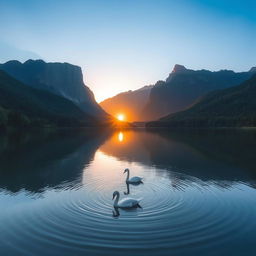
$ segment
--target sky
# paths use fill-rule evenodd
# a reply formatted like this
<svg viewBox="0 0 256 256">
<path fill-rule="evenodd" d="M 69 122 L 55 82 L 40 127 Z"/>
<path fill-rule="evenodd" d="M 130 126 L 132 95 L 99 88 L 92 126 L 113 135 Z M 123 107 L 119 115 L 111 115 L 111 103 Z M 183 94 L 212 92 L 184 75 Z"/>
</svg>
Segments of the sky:
<svg viewBox="0 0 256 256">
<path fill-rule="evenodd" d="M 211 70 L 230 69 L 237 71 L 246 71 L 256 64 L 256 1 L 248 0 L 168 0 L 95 0 L 91 1 L 81 0 L 0 0 L 0 62 L 4 62 L 10 59 L 16 59 L 23 61 L 30 58 L 35 59 L 40 58 L 48 62 L 68 62 L 82 67 L 85 83 L 93 91 L 98 102 L 120 92 L 137 89 L 145 85 L 153 84 L 158 80 L 164 80 L 177 62 L 191 69 L 207 69 Z"/>
</svg>

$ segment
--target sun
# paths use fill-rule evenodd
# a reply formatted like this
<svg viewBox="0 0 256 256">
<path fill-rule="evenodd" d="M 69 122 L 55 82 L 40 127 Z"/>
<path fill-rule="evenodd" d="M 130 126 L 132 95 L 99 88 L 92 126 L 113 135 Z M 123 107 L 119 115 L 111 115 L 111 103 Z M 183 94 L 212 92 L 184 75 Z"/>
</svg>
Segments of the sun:
<svg viewBox="0 0 256 256">
<path fill-rule="evenodd" d="M 118 113 L 117 118 L 119 121 L 124 121 L 125 117 L 123 114 L 119 114 Z"/>
</svg>

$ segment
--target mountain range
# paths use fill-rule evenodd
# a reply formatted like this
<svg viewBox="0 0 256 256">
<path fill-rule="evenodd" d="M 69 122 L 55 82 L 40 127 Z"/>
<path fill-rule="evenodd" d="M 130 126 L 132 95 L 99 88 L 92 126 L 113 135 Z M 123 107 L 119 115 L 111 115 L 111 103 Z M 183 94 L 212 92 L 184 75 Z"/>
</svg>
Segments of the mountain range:
<svg viewBox="0 0 256 256">
<path fill-rule="evenodd" d="M 29 60 L 23 63 L 13 60 L 0 65 L 0 127 L 10 126 L 17 127 L 32 125 L 37 126 L 53 125 L 58 126 L 103 126 L 116 124 L 113 117 L 125 113 L 127 121 L 146 121 L 148 127 L 156 126 L 173 127 L 195 127 L 256 126 L 256 106 L 254 102 L 256 94 L 256 67 L 251 68 L 248 72 L 236 72 L 229 70 L 222 70 L 214 72 L 206 70 L 194 70 L 188 69 L 181 65 L 176 65 L 165 81 L 159 81 L 154 85 L 145 86 L 137 90 L 121 93 L 98 104 L 95 100 L 92 91 L 84 84 L 82 71 L 80 67 L 67 63 L 48 63 L 42 60 Z M 128 123 L 123 123 L 124 127 Z"/>
<path fill-rule="evenodd" d="M 206 70 L 194 70 L 188 69 L 181 65 L 176 64 L 166 80 L 164 81 L 159 81 L 154 85 L 146 87 L 146 90 L 141 89 L 119 94 L 100 103 L 103 109 L 113 115 L 120 109 L 124 109 L 125 114 L 125 107 L 121 106 L 124 101 L 126 108 L 132 111 L 129 115 L 133 117 L 132 121 L 149 121 L 158 119 L 169 114 L 185 110 L 193 105 L 202 97 L 208 93 L 219 89 L 223 89 L 238 85 L 242 82 L 250 78 L 254 71 L 253 67 L 249 72 L 236 72 L 229 70 L 222 70 L 214 72 Z"/>
<path fill-rule="evenodd" d="M 237 86 L 212 92 L 205 96 L 190 108 L 186 110 L 166 116 L 157 121 L 150 122 L 146 125 L 149 127 L 256 127 L 256 74 L 254 74 L 251 78 Z"/>
</svg>

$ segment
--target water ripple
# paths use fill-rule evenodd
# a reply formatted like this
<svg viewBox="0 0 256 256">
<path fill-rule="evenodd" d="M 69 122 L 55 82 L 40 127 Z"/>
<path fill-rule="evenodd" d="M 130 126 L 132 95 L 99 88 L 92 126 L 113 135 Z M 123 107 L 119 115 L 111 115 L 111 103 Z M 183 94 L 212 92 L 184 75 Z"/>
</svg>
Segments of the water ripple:
<svg viewBox="0 0 256 256">
<path fill-rule="evenodd" d="M 43 250 L 45 255 L 70 255 L 74 253 L 78 255 L 85 253 L 95 255 L 104 255 L 105 251 L 113 255 L 118 255 L 120 249 L 132 250 L 134 255 L 141 255 L 141 251 L 146 250 L 148 255 L 154 255 L 155 249 L 159 249 L 158 255 L 169 255 L 170 250 L 180 255 L 188 250 L 200 250 L 204 248 L 211 249 L 218 243 L 222 242 L 233 241 L 238 234 L 245 233 L 256 228 L 255 222 L 250 225 L 246 225 L 247 219 L 252 219 L 256 212 L 255 207 L 248 210 L 248 203 L 255 200 L 254 195 L 244 197 L 240 190 L 232 187 L 232 191 L 220 189 L 219 185 L 212 182 L 206 183 L 191 177 L 178 178 L 179 174 L 174 173 L 171 179 L 163 177 L 150 177 L 145 179 L 144 184 L 137 186 L 129 185 L 132 196 L 143 199 L 141 203 L 142 208 L 126 211 L 121 209 L 119 218 L 112 217 L 113 206 L 112 195 L 113 189 L 109 188 L 99 176 L 88 178 L 84 187 L 77 190 L 64 190 L 60 192 L 49 191 L 45 197 L 32 201 L 27 210 L 23 208 L 17 209 L 21 214 L 15 213 L 15 217 L 11 214 L 5 218 L 5 223 L 0 231 L 5 233 L 2 242 L 3 246 L 8 246 L 15 253 L 22 255 L 37 255 Z M 127 190 L 126 184 L 116 180 L 114 186 L 122 193 Z M 7 241 L 16 241 L 11 244 Z"/>
</svg>

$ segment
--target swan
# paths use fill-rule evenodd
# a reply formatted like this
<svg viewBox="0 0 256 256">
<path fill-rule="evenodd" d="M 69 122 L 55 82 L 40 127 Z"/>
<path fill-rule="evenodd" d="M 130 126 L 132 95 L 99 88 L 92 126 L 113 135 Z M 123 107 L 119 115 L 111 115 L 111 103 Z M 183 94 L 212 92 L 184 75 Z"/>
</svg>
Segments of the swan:
<svg viewBox="0 0 256 256">
<path fill-rule="evenodd" d="M 127 183 L 126 181 L 127 192 L 124 192 L 124 195 L 129 195 L 130 193 L 130 183 Z"/>
<path fill-rule="evenodd" d="M 130 170 L 128 168 L 124 170 L 124 173 L 128 172 L 127 173 L 126 183 L 142 183 L 142 178 L 137 176 L 136 176 L 129 178 L 130 174 Z"/>
<path fill-rule="evenodd" d="M 127 208 L 140 207 L 139 203 L 141 199 L 128 198 L 128 197 L 123 199 L 119 201 L 120 195 L 121 194 L 117 191 L 116 190 L 113 194 L 113 196 L 112 201 L 115 197 L 114 206 L 114 208 Z"/>
</svg>

